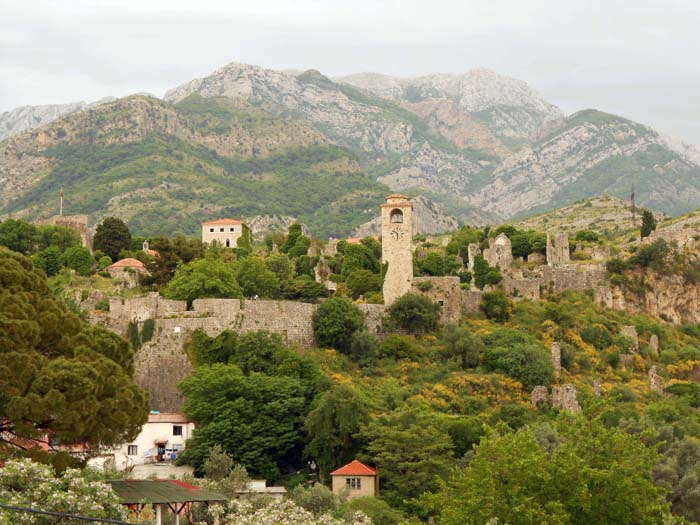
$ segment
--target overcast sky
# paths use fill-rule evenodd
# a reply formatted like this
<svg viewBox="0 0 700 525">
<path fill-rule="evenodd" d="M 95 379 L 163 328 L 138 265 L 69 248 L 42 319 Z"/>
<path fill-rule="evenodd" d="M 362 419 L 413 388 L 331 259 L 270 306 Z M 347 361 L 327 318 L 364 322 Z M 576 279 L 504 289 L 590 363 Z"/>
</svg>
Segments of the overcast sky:
<svg viewBox="0 0 700 525">
<path fill-rule="evenodd" d="M 482 66 L 524 80 L 567 114 L 587 107 L 613 112 L 650 125 L 665 133 L 700 145 L 700 0 L 423 0 L 379 1 L 285 0 L 107 0 L 0 0 L 0 112 L 25 104 L 60 103 L 147 92 L 161 96 L 168 89 L 235 60 L 275 69 L 317 69 L 331 77 L 369 70 L 399 76 L 462 72 Z"/>
</svg>

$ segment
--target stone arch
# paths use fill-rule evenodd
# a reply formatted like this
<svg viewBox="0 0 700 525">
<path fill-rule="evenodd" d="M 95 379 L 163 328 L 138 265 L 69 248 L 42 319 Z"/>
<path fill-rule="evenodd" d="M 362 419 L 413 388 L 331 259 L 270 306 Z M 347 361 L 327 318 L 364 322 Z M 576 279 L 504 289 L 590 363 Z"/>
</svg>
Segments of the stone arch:
<svg viewBox="0 0 700 525">
<path fill-rule="evenodd" d="M 230 247 L 230 239 L 226 239 L 226 243 L 225 244 L 227 248 Z"/>
<path fill-rule="evenodd" d="M 390 222 L 395 224 L 397 223 L 402 224 L 404 219 L 402 210 L 398 209 L 393 209 L 390 213 Z"/>
</svg>

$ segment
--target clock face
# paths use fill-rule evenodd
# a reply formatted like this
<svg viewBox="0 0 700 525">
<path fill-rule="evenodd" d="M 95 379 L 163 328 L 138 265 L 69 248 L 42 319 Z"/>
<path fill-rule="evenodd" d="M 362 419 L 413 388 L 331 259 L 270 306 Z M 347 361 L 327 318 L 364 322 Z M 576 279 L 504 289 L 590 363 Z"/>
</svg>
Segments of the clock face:
<svg viewBox="0 0 700 525">
<path fill-rule="evenodd" d="M 404 238 L 405 234 L 403 230 L 400 226 L 396 226 L 390 231 L 391 235 L 394 240 L 399 240 Z"/>
</svg>

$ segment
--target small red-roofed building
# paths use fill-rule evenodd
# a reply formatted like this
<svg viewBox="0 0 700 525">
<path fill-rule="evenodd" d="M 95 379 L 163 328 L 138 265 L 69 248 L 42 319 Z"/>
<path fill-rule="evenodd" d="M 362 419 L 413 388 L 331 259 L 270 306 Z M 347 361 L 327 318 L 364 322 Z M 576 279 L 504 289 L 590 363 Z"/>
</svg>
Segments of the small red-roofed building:
<svg viewBox="0 0 700 525">
<path fill-rule="evenodd" d="M 204 222 L 202 224 L 202 242 L 205 244 L 210 244 L 217 241 L 222 247 L 235 248 L 238 246 L 238 241 L 241 237 L 245 237 L 250 244 L 251 238 L 250 228 L 242 220 L 225 218 L 216 220 Z"/>
<path fill-rule="evenodd" d="M 126 258 L 118 261 L 106 268 L 112 279 L 122 281 L 125 288 L 132 288 L 137 287 L 140 275 L 149 273 L 148 272 L 143 262 L 133 258 Z"/>
<path fill-rule="evenodd" d="M 377 496 L 379 492 L 377 471 L 357 460 L 353 461 L 336 470 L 331 472 L 333 493 L 339 496 L 343 495 L 350 499 L 363 496 Z"/>
<path fill-rule="evenodd" d="M 160 257 L 159 251 L 150 249 L 148 240 L 144 240 L 142 246 L 143 252 L 155 258 Z"/>
</svg>

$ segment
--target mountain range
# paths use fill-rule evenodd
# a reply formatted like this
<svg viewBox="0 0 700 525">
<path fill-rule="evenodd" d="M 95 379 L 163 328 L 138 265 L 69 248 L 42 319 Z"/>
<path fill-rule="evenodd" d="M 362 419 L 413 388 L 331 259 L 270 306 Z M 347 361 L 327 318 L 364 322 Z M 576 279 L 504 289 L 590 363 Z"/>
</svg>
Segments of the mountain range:
<svg viewBox="0 0 700 525">
<path fill-rule="evenodd" d="M 148 235 L 196 232 L 199 221 L 223 215 L 245 216 L 278 215 L 298 217 L 318 236 L 344 235 L 373 218 L 385 192 L 398 191 L 425 197 L 430 209 L 468 223 L 496 223 L 532 215 L 602 194 L 626 198 L 634 188 L 637 204 L 673 215 L 695 210 L 700 194 L 700 150 L 669 139 L 645 125 L 595 110 L 584 110 L 568 116 L 520 81 L 481 68 L 460 75 L 433 75 L 416 78 L 395 78 L 370 72 L 332 79 L 317 71 L 283 72 L 233 62 L 203 78 L 191 80 L 168 91 L 163 98 L 139 95 L 87 107 L 79 104 L 57 110 L 24 109 L 0 115 L 0 185 L 0 216 L 41 217 L 55 213 L 55 201 L 61 186 L 65 190 L 67 211 L 89 214 L 94 221 L 107 214 L 127 218 L 134 231 Z"/>
</svg>

